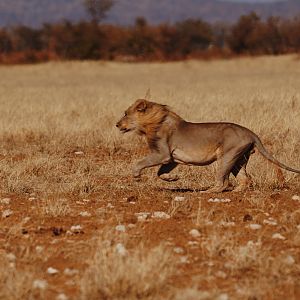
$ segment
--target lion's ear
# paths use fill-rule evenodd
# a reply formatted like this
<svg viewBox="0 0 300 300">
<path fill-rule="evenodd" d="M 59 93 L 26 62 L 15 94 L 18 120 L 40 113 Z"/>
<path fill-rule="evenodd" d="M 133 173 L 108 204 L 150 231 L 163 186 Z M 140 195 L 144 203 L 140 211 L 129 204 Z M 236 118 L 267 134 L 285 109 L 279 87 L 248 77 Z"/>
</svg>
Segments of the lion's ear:
<svg viewBox="0 0 300 300">
<path fill-rule="evenodd" d="M 145 112 L 147 108 L 147 101 L 144 100 L 142 101 L 136 106 L 136 110 L 140 112 Z"/>
</svg>

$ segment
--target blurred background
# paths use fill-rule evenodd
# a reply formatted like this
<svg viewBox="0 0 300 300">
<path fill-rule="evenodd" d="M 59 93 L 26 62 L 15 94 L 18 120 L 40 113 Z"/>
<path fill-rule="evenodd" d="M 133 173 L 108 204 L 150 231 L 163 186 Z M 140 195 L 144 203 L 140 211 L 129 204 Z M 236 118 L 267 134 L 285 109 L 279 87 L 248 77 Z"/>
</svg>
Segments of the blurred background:
<svg viewBox="0 0 300 300">
<path fill-rule="evenodd" d="M 16 0 L 12 1 L 0 0 L 0 63 L 6 64 L 39 62 L 53 60 L 100 60 L 135 61 L 159 61 L 180 60 L 194 58 L 208 59 L 218 57 L 230 57 L 240 55 L 262 55 L 269 54 L 273 55 L 300 52 L 300 1 L 296 0 L 164 0 L 157 1 L 145 0 Z"/>
</svg>

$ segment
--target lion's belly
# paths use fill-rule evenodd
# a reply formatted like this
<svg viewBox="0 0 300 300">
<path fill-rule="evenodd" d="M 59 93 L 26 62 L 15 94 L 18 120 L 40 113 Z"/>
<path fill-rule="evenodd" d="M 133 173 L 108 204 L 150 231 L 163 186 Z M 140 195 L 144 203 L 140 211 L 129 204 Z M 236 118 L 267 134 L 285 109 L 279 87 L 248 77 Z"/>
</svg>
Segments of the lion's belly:
<svg viewBox="0 0 300 300">
<path fill-rule="evenodd" d="M 217 151 L 215 151 L 211 149 L 199 149 L 195 150 L 195 149 L 191 150 L 185 149 L 176 149 L 172 152 L 172 156 L 175 162 L 183 164 L 194 165 L 207 165 L 213 162 L 217 159 Z"/>
</svg>

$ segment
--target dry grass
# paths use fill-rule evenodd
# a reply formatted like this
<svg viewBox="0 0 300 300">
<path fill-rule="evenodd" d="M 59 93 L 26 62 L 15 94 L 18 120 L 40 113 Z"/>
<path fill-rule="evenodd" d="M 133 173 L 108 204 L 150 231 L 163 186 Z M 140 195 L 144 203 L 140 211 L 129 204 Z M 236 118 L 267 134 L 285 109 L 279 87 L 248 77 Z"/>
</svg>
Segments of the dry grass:
<svg viewBox="0 0 300 300">
<path fill-rule="evenodd" d="M 81 287 L 81 299 L 128 299 L 132 300 L 137 299 L 167 299 L 171 297 L 171 293 L 168 281 L 175 272 L 176 265 L 171 253 L 165 246 L 161 245 L 151 249 L 147 249 L 143 245 L 139 245 L 132 250 L 127 250 L 126 239 L 122 238 L 118 243 L 111 241 L 111 234 L 109 239 L 105 239 L 105 233 L 103 237 L 98 240 L 92 257 L 80 283 Z M 123 252 L 117 250 L 121 247 Z"/>
<path fill-rule="evenodd" d="M 2 113 L 0 124 L 0 153 L 2 157 L 0 165 L 1 191 L 8 193 L 29 193 L 33 191 L 43 194 L 51 194 L 55 192 L 85 195 L 102 191 L 96 182 L 99 177 L 108 176 L 113 177 L 117 173 L 121 177 L 130 176 L 128 161 L 124 162 L 124 158 L 136 158 L 142 154 L 136 145 L 137 138 L 131 135 L 121 136 L 114 125 L 125 109 L 134 99 L 144 96 L 147 89 L 151 88 L 151 98 L 156 101 L 168 104 L 185 118 L 192 121 L 227 121 L 236 122 L 250 128 L 260 136 L 269 150 L 279 159 L 289 165 L 299 167 L 300 163 L 299 146 L 300 107 L 298 62 L 292 57 L 280 57 L 208 62 L 190 62 L 166 64 L 145 64 L 91 63 L 87 62 L 75 63 L 54 63 L 32 66 L 1 67 L 0 106 Z M 258 155 L 254 155 L 250 162 L 249 170 L 254 180 L 254 189 L 276 188 L 280 185 L 277 178 L 275 169 Z M 188 167 L 177 168 L 182 180 L 182 186 L 197 187 L 212 185 L 214 165 L 206 168 Z M 300 181 L 291 173 L 284 173 L 289 185 L 293 185 Z M 75 151 L 83 151 L 83 155 L 75 155 Z M 145 171 L 152 175 L 154 171 Z"/>
</svg>

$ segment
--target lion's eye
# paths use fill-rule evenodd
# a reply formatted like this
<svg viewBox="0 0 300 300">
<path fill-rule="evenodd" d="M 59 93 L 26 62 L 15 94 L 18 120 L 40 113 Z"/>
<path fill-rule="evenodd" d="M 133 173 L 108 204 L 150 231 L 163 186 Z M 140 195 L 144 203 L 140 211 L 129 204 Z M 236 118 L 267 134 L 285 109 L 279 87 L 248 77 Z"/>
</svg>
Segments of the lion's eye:
<svg viewBox="0 0 300 300">
<path fill-rule="evenodd" d="M 125 112 L 124 114 L 125 118 L 127 116 L 127 112 Z"/>
</svg>

